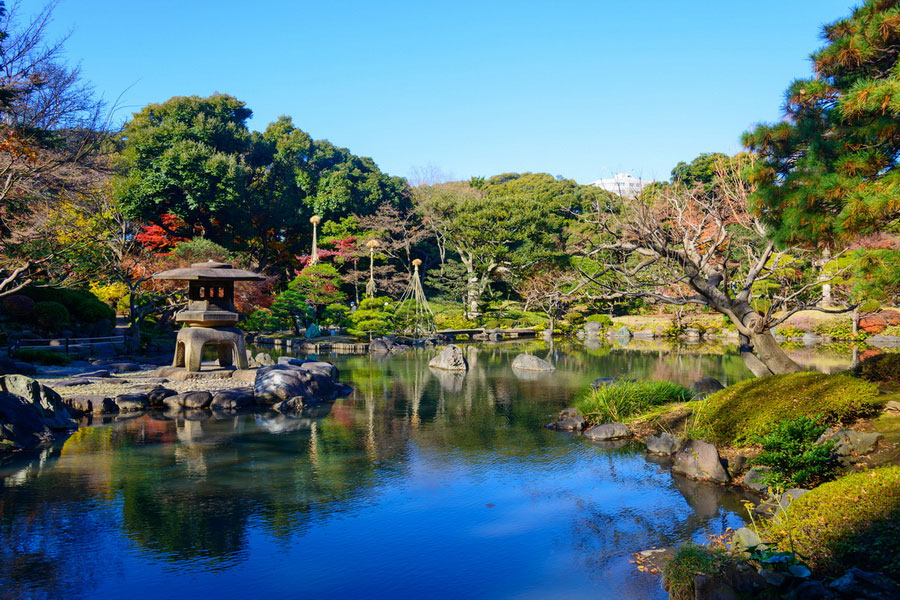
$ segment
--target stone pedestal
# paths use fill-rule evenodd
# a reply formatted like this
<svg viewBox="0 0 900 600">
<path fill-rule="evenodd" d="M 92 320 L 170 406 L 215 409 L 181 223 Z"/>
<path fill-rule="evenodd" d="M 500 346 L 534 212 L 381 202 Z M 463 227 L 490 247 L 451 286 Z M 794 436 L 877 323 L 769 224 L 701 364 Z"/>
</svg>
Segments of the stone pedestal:
<svg viewBox="0 0 900 600">
<path fill-rule="evenodd" d="M 173 367 L 183 367 L 188 371 L 199 371 L 202 359 L 202 347 L 207 344 L 217 345 L 219 366 L 228 367 L 235 365 L 239 369 L 249 369 L 243 332 L 237 328 L 229 327 L 184 327 L 178 333 Z"/>
</svg>

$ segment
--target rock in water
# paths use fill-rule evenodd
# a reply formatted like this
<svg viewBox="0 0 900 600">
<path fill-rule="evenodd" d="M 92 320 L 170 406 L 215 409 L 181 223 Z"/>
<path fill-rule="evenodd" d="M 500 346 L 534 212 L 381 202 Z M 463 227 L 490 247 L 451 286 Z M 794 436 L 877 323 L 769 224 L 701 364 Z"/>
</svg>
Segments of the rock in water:
<svg viewBox="0 0 900 600">
<path fill-rule="evenodd" d="M 461 348 L 454 344 L 447 346 L 436 356 L 429 361 L 429 367 L 446 370 L 457 371 L 467 371 L 469 367 L 466 359 Z"/>
<path fill-rule="evenodd" d="M 691 385 L 691 389 L 697 394 L 712 394 L 725 388 L 726 387 L 713 377 L 704 376 L 702 377 Z"/>
<path fill-rule="evenodd" d="M 548 428 L 558 431 L 581 431 L 585 425 L 585 419 L 575 408 L 566 408 L 559 413 L 556 422 L 547 425 Z"/>
<path fill-rule="evenodd" d="M 73 429 L 77 427 L 62 399 L 55 391 L 33 379 L 22 375 L 5 375 L 0 378 L 0 390 L 22 398 L 36 410 L 41 421 L 49 428 L 59 430 Z"/>
<path fill-rule="evenodd" d="M 671 434 L 666 432 L 662 432 L 654 436 L 650 436 L 646 439 L 646 443 L 648 451 L 654 454 L 665 455 L 670 455 L 676 452 L 680 443 L 678 438 Z"/>
<path fill-rule="evenodd" d="M 631 437 L 633 433 L 626 425 L 619 423 L 608 423 L 595 426 L 588 429 L 584 432 L 584 436 L 595 441 L 603 441 L 623 439 Z"/>
<path fill-rule="evenodd" d="M 552 371 L 556 369 L 552 364 L 536 356 L 528 354 L 518 354 L 512 362 L 512 368 L 516 369 L 532 371 Z"/>
<path fill-rule="evenodd" d="M 722 464 L 718 451 L 714 445 L 696 440 L 687 440 L 676 454 L 672 471 L 694 479 L 709 480 L 722 483 L 730 482 L 730 477 Z"/>
<path fill-rule="evenodd" d="M 216 391 L 209 407 L 213 410 L 236 410 L 250 406 L 254 403 L 254 392 L 253 388 L 238 388 Z"/>
<path fill-rule="evenodd" d="M 28 448 L 52 440 L 53 435 L 48 426 L 44 423 L 35 407 L 24 398 L 5 392 L 0 392 L 0 452 Z"/>
<path fill-rule="evenodd" d="M 590 321 L 584 324 L 584 331 L 586 335 L 591 336 L 598 336 L 603 329 L 602 325 L 598 322 L 594 321 Z"/>
</svg>

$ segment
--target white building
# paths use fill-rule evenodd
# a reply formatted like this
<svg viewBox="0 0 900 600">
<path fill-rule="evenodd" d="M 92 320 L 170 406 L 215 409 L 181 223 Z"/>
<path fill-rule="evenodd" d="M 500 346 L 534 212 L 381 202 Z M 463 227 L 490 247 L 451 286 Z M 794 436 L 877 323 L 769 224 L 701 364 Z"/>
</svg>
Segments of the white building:
<svg viewBox="0 0 900 600">
<path fill-rule="evenodd" d="M 634 198 L 652 181 L 644 181 L 626 173 L 618 173 L 614 177 L 605 179 L 600 179 L 590 183 L 589 185 L 595 186 L 616 194 L 625 198 Z"/>
</svg>

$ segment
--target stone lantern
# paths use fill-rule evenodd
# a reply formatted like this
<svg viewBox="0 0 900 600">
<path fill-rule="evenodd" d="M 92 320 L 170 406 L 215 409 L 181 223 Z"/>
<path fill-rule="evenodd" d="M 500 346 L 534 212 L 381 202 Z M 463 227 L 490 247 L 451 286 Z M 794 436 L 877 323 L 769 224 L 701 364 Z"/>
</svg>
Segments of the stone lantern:
<svg viewBox="0 0 900 600">
<path fill-rule="evenodd" d="M 200 371 L 203 346 L 207 344 L 217 345 L 219 366 L 226 367 L 235 365 L 240 369 L 248 369 L 248 363 L 243 332 L 234 326 L 240 317 L 234 306 L 234 282 L 239 281 L 263 281 L 264 277 L 246 270 L 234 269 L 231 265 L 211 261 L 192 264 L 189 268 L 179 268 L 155 274 L 152 278 L 162 280 L 188 280 L 188 307 L 175 315 L 176 321 L 186 325 L 178 333 L 173 367 L 183 367 L 188 371 Z"/>
</svg>

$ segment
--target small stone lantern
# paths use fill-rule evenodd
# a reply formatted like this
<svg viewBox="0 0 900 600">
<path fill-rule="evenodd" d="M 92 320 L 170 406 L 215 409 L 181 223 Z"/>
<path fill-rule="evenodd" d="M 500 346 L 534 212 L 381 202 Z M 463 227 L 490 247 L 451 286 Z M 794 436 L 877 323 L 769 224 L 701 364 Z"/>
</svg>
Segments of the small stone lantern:
<svg viewBox="0 0 900 600">
<path fill-rule="evenodd" d="M 173 367 L 185 367 L 187 371 L 200 371 L 202 356 L 202 347 L 207 344 L 216 344 L 218 351 L 219 366 L 230 367 L 236 363 L 238 369 L 248 369 L 248 363 L 243 332 L 234 326 L 240 317 L 233 304 L 235 281 L 263 281 L 264 277 L 246 270 L 235 269 L 229 264 L 211 261 L 191 264 L 190 268 L 179 268 L 155 274 L 152 278 L 162 280 L 185 280 L 189 282 L 189 303 L 186 309 L 176 313 L 175 320 L 186 324 L 178 333 Z"/>
</svg>

